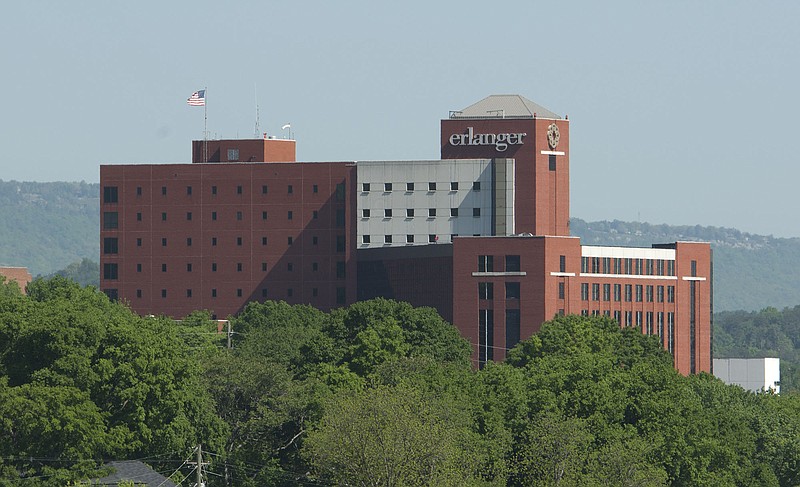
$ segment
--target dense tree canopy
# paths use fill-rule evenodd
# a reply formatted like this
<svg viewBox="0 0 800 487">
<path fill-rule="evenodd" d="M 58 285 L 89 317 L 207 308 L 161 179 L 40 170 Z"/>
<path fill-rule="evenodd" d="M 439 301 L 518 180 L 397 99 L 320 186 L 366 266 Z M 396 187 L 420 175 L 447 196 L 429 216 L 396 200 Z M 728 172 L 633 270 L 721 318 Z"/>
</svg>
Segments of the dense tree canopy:
<svg viewBox="0 0 800 487">
<path fill-rule="evenodd" d="M 92 288 L 82 288 L 62 278 L 32 282 L 28 297 L 13 286 L 0 286 L 0 486 L 26 478 L 26 485 L 61 485 L 95 476 L 103 459 L 143 459 L 180 479 L 191 473 L 191 466 L 182 465 L 199 442 L 207 453 L 208 485 L 353 485 L 598 486 L 723 485 L 779 486 L 800 484 L 800 396 L 753 394 L 704 374 L 685 378 L 678 374 L 657 339 L 602 317 L 561 316 L 543 325 L 540 332 L 511 350 L 506 363 L 490 363 L 480 371 L 471 368 L 469 344 L 431 309 L 379 299 L 324 313 L 309 307 L 270 302 L 249 304 L 233 321 L 233 349 L 206 312 L 196 313 L 179 322 L 162 318 L 141 319 Z"/>
</svg>

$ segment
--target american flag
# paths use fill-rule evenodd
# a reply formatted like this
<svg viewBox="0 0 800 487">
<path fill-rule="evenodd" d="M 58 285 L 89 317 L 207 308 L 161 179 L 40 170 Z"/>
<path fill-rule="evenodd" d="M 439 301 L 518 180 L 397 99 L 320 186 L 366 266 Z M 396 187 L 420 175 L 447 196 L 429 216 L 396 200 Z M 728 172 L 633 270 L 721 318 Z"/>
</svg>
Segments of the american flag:
<svg viewBox="0 0 800 487">
<path fill-rule="evenodd" d="M 187 104 L 191 106 L 205 106 L 205 90 L 200 90 L 193 93 L 187 100 Z"/>
</svg>

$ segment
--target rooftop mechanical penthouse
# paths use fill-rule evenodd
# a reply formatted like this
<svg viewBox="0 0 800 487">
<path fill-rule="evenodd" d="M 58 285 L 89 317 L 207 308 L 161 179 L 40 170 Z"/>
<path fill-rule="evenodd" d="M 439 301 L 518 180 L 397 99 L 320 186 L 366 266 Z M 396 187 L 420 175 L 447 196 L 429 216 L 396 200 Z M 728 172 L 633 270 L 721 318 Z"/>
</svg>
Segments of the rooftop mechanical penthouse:
<svg viewBox="0 0 800 487">
<path fill-rule="evenodd" d="M 278 300 L 307 304 L 326 310 L 378 296 L 434 307 L 473 344 L 473 359 L 478 367 L 488 360 L 503 360 L 508 349 L 538 330 L 542 322 L 562 313 L 610 316 L 624 326 L 640 326 L 643 333 L 657 335 L 674 357 L 676 368 L 685 374 L 711 370 L 711 251 L 708 243 L 676 242 L 641 248 L 581 246 L 579 239 L 569 235 L 569 121 L 519 95 L 494 95 L 453 113 L 441 122 L 441 159 L 416 161 L 295 162 L 295 141 L 282 139 L 227 140 L 193 141 L 192 164 L 101 165 L 101 287 L 110 297 L 124 300 L 138 313 L 182 317 L 196 309 L 207 309 L 220 318 L 239 312 L 249 300 Z"/>
</svg>

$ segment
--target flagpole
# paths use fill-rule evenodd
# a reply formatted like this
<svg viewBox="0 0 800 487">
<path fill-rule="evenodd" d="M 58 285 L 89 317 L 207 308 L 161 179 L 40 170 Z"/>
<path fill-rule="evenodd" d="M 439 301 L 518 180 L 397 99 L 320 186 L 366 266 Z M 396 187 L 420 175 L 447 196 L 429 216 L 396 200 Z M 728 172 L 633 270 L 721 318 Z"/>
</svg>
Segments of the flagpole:
<svg viewBox="0 0 800 487">
<path fill-rule="evenodd" d="M 207 141 L 208 137 L 207 126 L 207 87 L 205 87 L 204 90 L 204 135 L 203 152 L 204 156 L 203 158 L 203 162 L 208 163 Z"/>
</svg>

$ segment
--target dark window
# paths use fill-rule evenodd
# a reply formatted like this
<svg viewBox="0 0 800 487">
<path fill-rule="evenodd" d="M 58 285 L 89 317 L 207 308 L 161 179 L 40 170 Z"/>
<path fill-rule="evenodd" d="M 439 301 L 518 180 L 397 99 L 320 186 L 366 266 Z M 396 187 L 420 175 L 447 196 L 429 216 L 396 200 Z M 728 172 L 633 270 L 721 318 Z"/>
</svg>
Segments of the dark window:
<svg viewBox="0 0 800 487">
<path fill-rule="evenodd" d="M 413 182 L 411 183 L 407 183 L 406 186 L 407 187 L 406 190 L 410 192 L 414 191 L 414 184 Z"/>
<path fill-rule="evenodd" d="M 478 287 L 479 299 L 493 300 L 493 283 L 489 282 L 479 282 Z"/>
<path fill-rule="evenodd" d="M 118 229 L 118 212 L 103 212 L 103 229 Z"/>
<path fill-rule="evenodd" d="M 506 348 L 509 349 L 513 348 L 520 340 L 520 309 L 506 309 Z"/>
<path fill-rule="evenodd" d="M 493 360 L 493 310 L 479 310 L 479 367 L 483 367 L 487 360 Z"/>
<path fill-rule="evenodd" d="M 217 187 L 218 186 L 215 185 L 211 186 L 211 193 L 212 195 L 216 195 L 217 193 Z"/>
<path fill-rule="evenodd" d="M 581 283 L 581 300 L 586 301 L 590 300 L 589 299 L 589 287 L 588 283 Z"/>
<path fill-rule="evenodd" d="M 243 264 L 241 263 L 237 263 L 237 272 L 242 272 L 243 268 Z"/>
<path fill-rule="evenodd" d="M 217 237 L 212 237 L 211 242 L 212 247 L 217 245 Z"/>
<path fill-rule="evenodd" d="M 262 262 L 261 268 L 263 273 L 267 271 L 267 264 L 266 262 Z"/>
<path fill-rule="evenodd" d="M 237 194 L 243 194 L 243 186 L 239 185 L 237 187 Z"/>
<path fill-rule="evenodd" d="M 450 185 L 450 190 L 453 191 L 457 191 L 459 187 L 458 184 L 458 182 L 451 182 Z"/>
<path fill-rule="evenodd" d="M 287 213 L 287 218 L 288 220 L 292 220 L 293 218 L 293 211 L 289 210 Z"/>
<path fill-rule="evenodd" d="M 505 282 L 506 294 L 506 299 L 520 299 L 520 282 Z"/>
<path fill-rule="evenodd" d="M 162 247 L 166 247 L 167 245 L 167 238 L 163 238 L 161 239 L 162 243 Z"/>
<path fill-rule="evenodd" d="M 336 278 L 339 279 L 345 279 L 346 267 L 345 262 L 343 261 L 337 261 L 336 266 Z"/>
<path fill-rule="evenodd" d="M 162 289 L 161 292 L 161 296 L 162 298 L 166 298 L 167 296 L 167 291 L 166 289 Z"/>
<path fill-rule="evenodd" d="M 450 216 L 453 217 L 457 217 L 458 215 L 458 208 L 451 208 L 450 211 Z"/>
<path fill-rule="evenodd" d="M 428 185 L 428 190 L 431 191 L 435 191 L 436 189 L 436 182 L 429 182 Z"/>
<path fill-rule="evenodd" d="M 268 186 L 266 185 L 262 185 L 262 194 L 267 194 L 268 192 Z"/>
<path fill-rule="evenodd" d="M 550 156 L 549 154 L 549 170 L 551 171 L 555 171 L 556 169 L 556 156 L 551 154 Z"/>
<path fill-rule="evenodd" d="M 103 278 L 107 280 L 114 280 L 118 279 L 118 264 L 114 263 L 106 263 L 103 267 Z"/>
<path fill-rule="evenodd" d="M 438 239 L 437 235 L 433 234 L 429 234 L 429 240 L 427 240 L 431 243 L 434 243 L 438 241 Z"/>
<path fill-rule="evenodd" d="M 652 285 L 648 285 L 645 290 L 646 300 L 648 302 L 653 302 L 654 298 L 654 288 Z"/>
<path fill-rule="evenodd" d="M 659 285 L 658 287 L 657 285 L 657 302 L 659 302 L 663 303 L 664 301 L 664 291 L 665 289 L 663 285 Z"/>
<path fill-rule="evenodd" d="M 641 285 L 636 285 L 635 288 L 635 301 L 638 302 L 642 302 L 643 300 L 643 286 Z"/>
<path fill-rule="evenodd" d="M 293 243 L 293 238 L 294 237 L 291 236 L 287 237 L 287 243 L 288 245 L 292 245 Z"/>
<path fill-rule="evenodd" d="M 211 297 L 213 298 L 217 297 L 217 289 L 211 289 Z"/>
<path fill-rule="evenodd" d="M 262 220 L 266 220 L 268 219 L 268 215 L 267 211 L 262 211 Z"/>
<path fill-rule="evenodd" d="M 137 186 L 136 190 L 136 194 L 137 196 L 141 196 L 142 194 L 142 188 L 141 186 Z"/>
<path fill-rule="evenodd" d="M 343 183 L 338 183 L 336 186 L 336 200 L 339 201 L 344 201 L 345 199 L 345 184 Z"/>
<path fill-rule="evenodd" d="M 392 235 L 385 235 L 384 238 L 384 243 L 392 243 Z"/>
<path fill-rule="evenodd" d="M 191 298 L 192 296 L 192 289 L 187 289 L 186 292 L 186 296 L 187 298 Z"/>
<path fill-rule="evenodd" d="M 192 263 L 187 263 L 186 268 L 187 272 L 192 272 Z"/>
<path fill-rule="evenodd" d="M 697 262 L 696 260 L 692 260 L 691 263 L 691 275 L 692 277 L 696 277 L 697 275 Z"/>
<path fill-rule="evenodd" d="M 312 187 L 312 192 L 314 193 L 318 193 L 318 185 L 314 184 Z"/>
<path fill-rule="evenodd" d="M 520 257 L 519 255 L 505 255 L 505 268 L 506 272 L 518 272 L 521 270 Z"/>
<path fill-rule="evenodd" d="M 265 236 L 263 237 L 262 238 L 262 246 L 266 246 L 268 241 L 267 237 Z"/>
<path fill-rule="evenodd" d="M 473 217 L 480 217 L 481 215 L 481 209 L 479 208 L 473 208 Z"/>
<path fill-rule="evenodd" d="M 192 195 L 192 186 L 187 186 L 186 190 L 187 194 L 188 195 Z"/>
<path fill-rule="evenodd" d="M 408 234 L 406 239 L 407 243 L 413 243 L 414 241 L 414 235 L 412 234 Z"/>
<path fill-rule="evenodd" d="M 118 299 L 118 289 L 104 289 L 103 291 L 110 300 L 115 301 Z"/>
<path fill-rule="evenodd" d="M 162 263 L 161 266 L 161 271 L 163 272 L 167 272 L 167 265 L 166 263 Z"/>
<path fill-rule="evenodd" d="M 362 183 L 362 191 L 365 192 L 369 192 L 370 190 L 370 183 Z"/>
<path fill-rule="evenodd" d="M 625 288 L 625 302 L 631 302 L 632 300 L 632 285 L 626 283 Z"/>
<path fill-rule="evenodd" d="M 237 297 L 242 297 L 243 292 L 241 288 L 238 288 L 237 291 Z"/>
<path fill-rule="evenodd" d="M 345 287 L 337 287 L 336 290 L 336 303 L 339 304 L 345 304 L 346 302 L 346 291 Z"/>
<path fill-rule="evenodd" d="M 316 220 L 317 218 L 318 220 L 318 212 L 317 210 L 313 210 L 312 215 L 312 219 Z"/>
<path fill-rule="evenodd" d="M 166 186 L 162 186 L 161 191 L 162 195 L 165 196 L 167 195 L 167 188 Z"/>
<path fill-rule="evenodd" d="M 406 215 L 409 219 L 410 218 L 414 217 L 414 209 L 406 209 Z"/>
<path fill-rule="evenodd" d="M 675 286 L 667 286 L 667 302 L 671 303 L 675 302 Z"/>
<path fill-rule="evenodd" d="M 319 267 L 317 262 L 313 262 L 312 265 L 312 271 L 316 272 L 317 270 L 318 272 L 318 267 Z"/>
<path fill-rule="evenodd" d="M 188 221 L 192 220 L 192 212 L 187 212 L 186 215 L 186 220 Z"/>
<path fill-rule="evenodd" d="M 267 288 L 263 288 L 262 291 L 262 298 L 267 298 Z"/>
<path fill-rule="evenodd" d="M 339 252 L 345 252 L 346 243 L 346 239 L 344 235 L 337 235 L 336 240 L 336 251 Z M 391 236 L 388 237 L 390 237 L 389 244 L 391 241 Z"/>
<path fill-rule="evenodd" d="M 114 186 L 105 186 L 103 189 L 103 203 L 118 203 L 118 187 Z"/>
<path fill-rule="evenodd" d="M 345 210 L 342 208 L 337 208 L 336 211 L 336 227 L 339 228 L 344 228 L 345 226 Z"/>
<path fill-rule="evenodd" d="M 478 255 L 478 272 L 493 272 L 493 256 L 489 255 Z"/>
<path fill-rule="evenodd" d="M 216 263 L 212 263 L 212 264 L 211 268 L 212 272 L 216 272 L 217 270 L 217 265 Z"/>
<path fill-rule="evenodd" d="M 431 217 L 435 217 L 436 215 L 436 209 L 434 208 L 430 208 L 428 211 L 428 216 Z"/>
<path fill-rule="evenodd" d="M 313 297 L 317 297 L 318 295 L 318 288 L 314 287 L 313 289 L 312 287 L 312 295 Z"/>
<path fill-rule="evenodd" d="M 387 218 L 391 218 L 392 216 L 392 209 L 384 209 L 384 217 Z"/>
<path fill-rule="evenodd" d="M 141 263 L 137 263 L 136 266 L 136 270 L 137 272 L 141 272 L 142 270 L 142 265 Z"/>
<path fill-rule="evenodd" d="M 191 246 L 192 244 L 192 237 L 191 239 L 190 237 L 186 239 L 186 244 L 187 246 Z"/>
<path fill-rule="evenodd" d="M 215 211 L 213 212 L 212 213 L 212 221 L 218 220 L 217 219 L 217 212 Z"/>
<path fill-rule="evenodd" d="M 166 212 L 162 212 L 161 216 L 161 220 L 163 221 L 167 221 L 167 214 Z"/>
<path fill-rule="evenodd" d="M 611 288 L 611 284 L 603 284 L 603 301 L 610 301 Z"/>
<path fill-rule="evenodd" d="M 137 247 L 141 247 L 142 245 L 142 238 L 137 238 L 136 241 L 136 245 Z"/>
<path fill-rule="evenodd" d="M 363 235 L 362 238 L 362 243 L 369 244 L 371 240 L 370 237 L 370 235 Z"/>
<path fill-rule="evenodd" d="M 614 284 L 614 301 L 619 302 L 621 301 L 621 284 Z"/>
<path fill-rule="evenodd" d="M 370 209 L 362 209 L 362 217 L 365 218 L 369 218 L 370 216 Z"/>
<path fill-rule="evenodd" d="M 565 283 L 563 282 L 559 282 L 558 285 L 558 299 L 564 299 L 565 297 Z"/>
<path fill-rule="evenodd" d="M 241 211 L 237 211 L 236 213 L 236 217 L 237 221 L 241 221 L 243 218 L 243 212 Z"/>
<path fill-rule="evenodd" d="M 137 298 L 141 298 L 142 296 L 142 291 L 141 289 L 137 289 L 136 292 L 136 296 Z"/>
<path fill-rule="evenodd" d="M 391 192 L 392 190 L 392 183 L 384 183 L 384 191 L 387 192 Z"/>
<path fill-rule="evenodd" d="M 288 264 L 287 262 L 287 271 L 292 272 L 293 270 L 293 263 L 289 262 Z"/>
<path fill-rule="evenodd" d="M 566 259 L 564 255 L 560 255 L 559 262 L 559 272 L 566 272 Z"/>
<path fill-rule="evenodd" d="M 292 185 L 288 185 L 287 188 L 287 192 L 288 194 L 292 194 L 293 192 L 293 187 Z"/>
<path fill-rule="evenodd" d="M 242 246 L 242 237 L 237 237 L 236 242 L 237 246 Z"/>
<path fill-rule="evenodd" d="M 472 190 L 475 191 L 480 191 L 481 189 L 481 185 L 480 181 L 475 181 L 474 183 L 473 181 Z"/>
<path fill-rule="evenodd" d="M 142 214 L 141 212 L 137 212 L 136 217 L 137 221 L 142 221 Z"/>
</svg>

